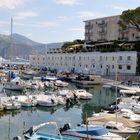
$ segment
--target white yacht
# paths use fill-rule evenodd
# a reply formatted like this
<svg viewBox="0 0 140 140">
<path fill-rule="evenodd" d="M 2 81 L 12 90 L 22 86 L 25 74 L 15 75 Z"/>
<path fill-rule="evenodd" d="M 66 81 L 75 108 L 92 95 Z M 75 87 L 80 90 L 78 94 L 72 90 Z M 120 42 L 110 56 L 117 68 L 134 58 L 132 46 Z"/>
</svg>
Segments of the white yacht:
<svg viewBox="0 0 140 140">
<path fill-rule="evenodd" d="M 12 80 L 9 82 L 4 83 L 4 88 L 10 90 L 16 90 L 21 91 L 25 89 L 24 83 L 21 81 L 19 77 L 16 77 L 16 78 Z"/>
<path fill-rule="evenodd" d="M 123 126 L 123 123 L 121 123 L 113 121 L 108 121 L 110 122 L 106 122 L 104 125 L 109 131 L 110 132 L 120 134 L 126 136 L 132 134 L 138 134 L 138 130 L 131 128 L 130 128 Z"/>
</svg>

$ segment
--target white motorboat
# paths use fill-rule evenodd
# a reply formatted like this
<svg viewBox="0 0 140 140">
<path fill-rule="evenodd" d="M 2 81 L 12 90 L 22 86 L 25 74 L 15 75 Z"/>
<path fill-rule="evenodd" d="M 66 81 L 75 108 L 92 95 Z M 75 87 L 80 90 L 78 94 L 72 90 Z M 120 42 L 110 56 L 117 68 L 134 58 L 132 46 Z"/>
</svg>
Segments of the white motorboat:
<svg viewBox="0 0 140 140">
<path fill-rule="evenodd" d="M 10 90 L 16 90 L 21 91 L 25 89 L 24 82 L 21 81 L 19 77 L 16 77 L 16 78 L 12 80 L 9 82 L 4 83 L 4 88 Z"/>
<path fill-rule="evenodd" d="M 21 108 L 21 104 L 12 100 L 8 100 L 10 101 L 3 102 L 4 109 L 7 110 L 16 110 Z"/>
<path fill-rule="evenodd" d="M 58 102 L 55 96 L 51 95 L 41 95 L 37 97 L 37 104 L 41 106 L 46 106 L 50 107 L 58 105 Z"/>
<path fill-rule="evenodd" d="M 136 113 L 140 114 L 140 104 L 138 103 L 132 107 L 133 112 Z"/>
<path fill-rule="evenodd" d="M 85 90 L 83 89 L 77 89 L 79 90 L 75 90 L 73 91 L 76 96 L 80 99 L 92 99 L 93 95 L 92 97 L 92 94 L 91 94 Z"/>
<path fill-rule="evenodd" d="M 133 121 L 133 122 L 140 123 L 140 115 L 134 113 L 132 110 L 128 109 L 121 109 L 120 112 L 122 116 L 129 119 Z"/>
<path fill-rule="evenodd" d="M 30 107 L 38 105 L 37 104 L 37 100 L 32 98 L 32 96 L 16 96 L 12 98 L 14 99 L 14 100 L 21 104 L 22 107 Z"/>
<path fill-rule="evenodd" d="M 126 136 L 127 135 L 134 134 L 138 134 L 138 130 L 132 128 L 124 127 L 122 123 L 111 121 L 108 122 L 103 125 L 109 130 L 107 131 L 109 131 L 113 133 L 121 134 L 122 135 Z"/>
<path fill-rule="evenodd" d="M 56 84 L 54 85 L 60 87 L 64 87 L 68 86 L 68 83 L 66 82 L 64 82 L 60 80 L 56 80 L 54 84 Z"/>
</svg>

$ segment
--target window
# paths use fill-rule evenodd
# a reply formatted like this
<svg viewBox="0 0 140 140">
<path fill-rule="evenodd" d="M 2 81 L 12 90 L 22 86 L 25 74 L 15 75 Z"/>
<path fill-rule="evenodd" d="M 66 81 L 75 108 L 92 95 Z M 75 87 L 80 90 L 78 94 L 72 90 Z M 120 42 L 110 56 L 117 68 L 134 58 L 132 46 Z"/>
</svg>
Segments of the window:
<svg viewBox="0 0 140 140">
<path fill-rule="evenodd" d="M 114 60 L 114 55 L 112 58 L 113 62 Z"/>
<path fill-rule="evenodd" d="M 100 67 L 102 70 L 102 65 Z"/>
<path fill-rule="evenodd" d="M 93 68 L 95 68 L 95 65 L 93 65 Z"/>
<path fill-rule="evenodd" d="M 122 65 L 120 65 L 119 64 L 118 69 L 122 69 Z"/>
<path fill-rule="evenodd" d="M 73 56 L 73 60 L 75 60 L 75 56 Z"/>
<path fill-rule="evenodd" d="M 114 65 L 112 65 L 112 69 L 114 69 Z"/>
<path fill-rule="evenodd" d="M 127 60 L 131 60 L 131 56 L 127 56 Z"/>
<path fill-rule="evenodd" d="M 131 70 L 131 66 L 129 65 L 127 65 L 127 70 Z"/>
<path fill-rule="evenodd" d="M 81 60 L 81 56 L 79 56 L 79 60 Z"/>
<path fill-rule="evenodd" d="M 122 60 L 122 56 L 119 56 L 119 60 Z"/>
<path fill-rule="evenodd" d="M 100 60 L 102 60 L 102 56 L 100 56 Z"/>
<path fill-rule="evenodd" d="M 133 37 L 136 35 L 133 33 L 132 36 Z"/>
</svg>

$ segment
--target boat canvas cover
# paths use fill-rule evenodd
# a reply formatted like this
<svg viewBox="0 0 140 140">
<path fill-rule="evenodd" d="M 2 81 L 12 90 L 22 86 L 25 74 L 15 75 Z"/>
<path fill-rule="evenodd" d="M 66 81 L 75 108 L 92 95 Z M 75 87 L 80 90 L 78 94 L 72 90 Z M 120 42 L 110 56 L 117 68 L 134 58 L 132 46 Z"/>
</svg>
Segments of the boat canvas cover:
<svg viewBox="0 0 140 140">
<path fill-rule="evenodd" d="M 76 132 L 77 133 L 86 134 L 94 136 L 101 136 L 108 133 L 108 130 L 104 127 L 100 125 L 98 126 L 94 126 L 84 127 L 80 127 L 80 126 L 75 129 L 70 129 L 65 132 L 67 132 L 72 134 L 72 133 Z"/>
</svg>

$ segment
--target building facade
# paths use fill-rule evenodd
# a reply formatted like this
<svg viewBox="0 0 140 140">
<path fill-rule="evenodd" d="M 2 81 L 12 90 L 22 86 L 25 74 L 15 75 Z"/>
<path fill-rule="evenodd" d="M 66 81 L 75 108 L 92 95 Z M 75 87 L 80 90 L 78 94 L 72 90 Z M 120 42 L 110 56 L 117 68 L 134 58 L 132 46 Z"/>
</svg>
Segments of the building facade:
<svg viewBox="0 0 140 140">
<path fill-rule="evenodd" d="M 45 56 L 39 56 L 41 55 L 35 56 L 30 56 L 30 65 L 37 68 L 46 67 L 53 70 L 54 69 L 55 69 L 60 72 L 71 72 L 87 74 L 91 74 L 110 75 L 116 73 L 116 71 L 122 74 L 133 74 L 133 76 L 136 72 L 137 60 L 137 52 L 133 51 L 127 51 L 129 52 L 124 51 L 126 52 L 114 52 L 106 53 L 96 52 L 76 53 L 58 53 L 48 54 Z"/>
<path fill-rule="evenodd" d="M 38 54 L 36 55 L 30 55 L 29 58 L 29 62 L 31 67 L 33 68 L 37 68 L 38 69 L 46 67 L 47 63 L 46 59 L 46 55 L 42 55 Z"/>
<path fill-rule="evenodd" d="M 140 33 L 136 28 L 132 27 L 131 27 L 124 29 L 120 28 L 119 24 L 118 24 L 120 17 L 119 15 L 115 16 L 111 16 L 102 18 L 95 19 L 84 21 L 85 23 L 85 39 L 88 43 L 88 41 L 100 42 L 109 41 L 120 40 L 131 41 L 135 41 L 140 40 Z"/>
</svg>

